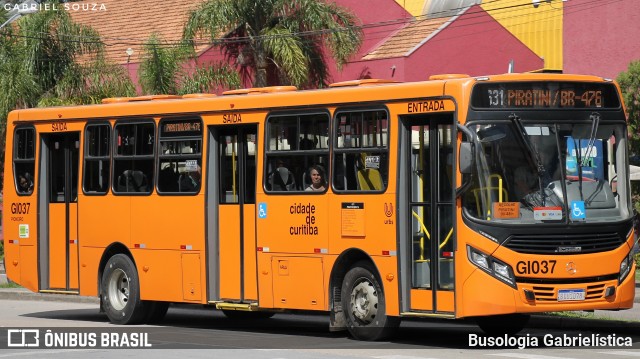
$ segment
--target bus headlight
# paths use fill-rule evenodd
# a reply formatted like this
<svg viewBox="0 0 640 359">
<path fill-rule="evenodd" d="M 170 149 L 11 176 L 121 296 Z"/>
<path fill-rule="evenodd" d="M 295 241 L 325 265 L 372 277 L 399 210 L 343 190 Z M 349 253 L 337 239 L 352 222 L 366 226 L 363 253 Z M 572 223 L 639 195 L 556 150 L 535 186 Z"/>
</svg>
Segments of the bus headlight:
<svg viewBox="0 0 640 359">
<path fill-rule="evenodd" d="M 632 252 L 629 252 L 627 256 L 621 261 L 620 267 L 619 280 L 619 284 L 623 283 L 622 282 L 630 272 L 631 267 L 632 269 L 633 263 L 633 256 Z"/>
<path fill-rule="evenodd" d="M 469 260 L 475 265 L 495 278 L 505 283 L 514 288 L 517 288 L 514 273 L 512 267 L 505 263 L 468 245 L 467 247 Z"/>
</svg>

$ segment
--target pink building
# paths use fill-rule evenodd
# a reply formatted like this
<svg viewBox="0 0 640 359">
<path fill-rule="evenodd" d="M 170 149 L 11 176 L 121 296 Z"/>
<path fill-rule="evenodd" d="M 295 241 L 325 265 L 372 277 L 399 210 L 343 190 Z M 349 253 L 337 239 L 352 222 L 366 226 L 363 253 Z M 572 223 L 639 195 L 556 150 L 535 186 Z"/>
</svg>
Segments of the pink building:
<svg viewBox="0 0 640 359">
<path fill-rule="evenodd" d="M 382 78 L 403 81 L 416 81 L 428 79 L 430 75 L 452 73 L 464 73 L 472 76 L 502 73 L 508 72 L 509 64 L 513 61 L 517 72 L 534 71 L 542 69 L 544 64 L 542 59 L 526 46 L 479 6 L 473 6 L 460 10 L 455 16 L 418 20 L 407 18 L 400 28 L 390 33 L 386 39 L 371 46 L 372 42 L 365 43 L 361 50 L 364 56 L 356 57 L 340 72 L 336 71 L 332 73 L 334 81 L 341 81 L 359 78 Z"/>
<path fill-rule="evenodd" d="M 549 67 L 539 53 L 534 52 L 532 44 L 547 51 L 547 61 L 552 55 L 560 60 L 552 69 L 570 73 L 591 74 L 614 78 L 634 59 L 640 59 L 640 42 L 634 40 L 640 35 L 640 11 L 635 0 L 602 1 L 584 0 L 572 0 L 541 5 L 539 11 L 562 5 L 560 24 L 552 38 L 536 35 L 545 24 L 531 17 L 524 20 L 529 40 L 505 27 L 510 17 L 479 5 L 457 8 L 447 16 L 412 16 L 394 0 L 333 0 L 339 5 L 351 9 L 358 17 L 363 25 L 364 41 L 357 54 L 339 71 L 329 58 L 330 83 L 363 78 L 378 78 L 406 81 L 424 80 L 435 74 L 462 73 L 472 76 L 505 73 L 513 62 L 515 72 L 539 71 Z M 93 12 L 71 12 L 74 20 L 97 29 L 107 45 L 107 58 L 128 68 L 133 80 L 137 83 L 137 72 L 144 43 L 152 33 L 159 33 L 166 42 L 173 43 L 181 39 L 182 30 L 188 11 L 198 5 L 202 0 L 187 4 L 182 0 L 102 0 L 107 11 Z M 198 49 L 200 64 L 227 61 L 219 49 L 202 44 Z M 522 11 L 534 9 L 526 0 L 519 5 Z M 455 4 L 479 3 L 479 1 L 466 0 Z M 233 65 L 237 65 L 243 59 L 231 59 Z M 453 6 L 447 2 L 439 2 L 434 5 Z M 244 87 L 252 87 L 250 81 L 245 79 Z M 196 65 L 192 62 L 185 66 L 190 69 Z M 544 46 L 551 41 L 558 46 Z M 129 47 L 133 52 L 131 56 L 126 54 Z M 501 5 L 490 1 L 492 7 Z M 271 83 L 276 84 L 277 79 L 273 77 Z"/>
<path fill-rule="evenodd" d="M 609 1 L 600 1 L 595 3 L 591 0 L 572 0 L 564 7 L 563 52 L 563 69 L 565 73 L 578 73 L 595 75 L 615 79 L 620 72 L 626 71 L 630 62 L 640 60 L 640 3 L 635 0 Z"/>
</svg>

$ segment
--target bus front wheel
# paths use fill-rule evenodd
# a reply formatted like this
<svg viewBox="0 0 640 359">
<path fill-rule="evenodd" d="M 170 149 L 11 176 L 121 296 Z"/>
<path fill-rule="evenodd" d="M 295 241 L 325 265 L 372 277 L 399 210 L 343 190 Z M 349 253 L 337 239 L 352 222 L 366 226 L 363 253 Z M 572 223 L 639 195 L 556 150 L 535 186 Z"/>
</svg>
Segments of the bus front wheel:
<svg viewBox="0 0 640 359">
<path fill-rule="evenodd" d="M 341 293 L 342 297 L 342 305 L 346 320 L 348 329 L 351 335 L 356 339 L 369 341 L 380 340 L 390 336 L 400 323 L 399 318 L 387 316 L 384 293 L 379 281 L 374 274 L 374 270 L 368 262 L 359 262 L 352 269 L 347 272 L 343 281 Z"/>
<path fill-rule="evenodd" d="M 109 259 L 105 267 L 102 277 L 101 288 L 103 308 L 109 319 L 112 323 L 119 324 L 134 324 L 142 322 L 146 317 L 147 313 L 145 303 L 140 298 L 139 282 L 136 267 L 128 256 L 123 254 L 116 254 Z"/>
</svg>

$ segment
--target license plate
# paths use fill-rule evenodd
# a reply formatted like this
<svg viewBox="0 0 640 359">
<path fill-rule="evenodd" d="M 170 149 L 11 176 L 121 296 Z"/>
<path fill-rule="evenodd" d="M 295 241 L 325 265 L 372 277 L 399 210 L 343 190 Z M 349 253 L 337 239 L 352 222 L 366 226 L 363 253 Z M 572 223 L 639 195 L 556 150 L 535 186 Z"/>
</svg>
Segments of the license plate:
<svg viewBox="0 0 640 359">
<path fill-rule="evenodd" d="M 583 289 L 561 289 L 559 290 L 558 291 L 558 296 L 557 300 L 560 301 L 578 301 L 585 300 L 585 290 Z"/>
</svg>

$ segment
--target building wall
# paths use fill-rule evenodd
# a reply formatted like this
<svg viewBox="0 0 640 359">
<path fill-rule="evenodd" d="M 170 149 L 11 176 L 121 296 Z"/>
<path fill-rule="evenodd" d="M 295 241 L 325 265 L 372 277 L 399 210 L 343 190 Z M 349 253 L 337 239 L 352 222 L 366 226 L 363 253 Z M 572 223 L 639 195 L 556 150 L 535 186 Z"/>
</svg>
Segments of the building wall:
<svg viewBox="0 0 640 359">
<path fill-rule="evenodd" d="M 540 1 L 538 7 L 534 7 L 531 0 L 512 0 L 490 1 L 484 0 L 482 6 L 485 10 L 515 36 L 545 60 L 544 68 L 547 70 L 562 71 L 563 10 L 565 2 L 560 0 Z"/>
<path fill-rule="evenodd" d="M 478 6 L 473 6 L 461 16 L 455 19 L 441 31 L 436 34 L 408 56 L 368 61 L 357 61 L 349 63 L 341 73 L 334 73 L 334 81 L 343 81 L 365 77 L 391 79 L 401 81 L 415 81 L 426 80 L 432 75 L 450 73 L 463 73 L 473 76 L 508 73 L 509 62 L 513 59 L 516 72 L 534 71 L 543 68 L 543 60 Z"/>
<path fill-rule="evenodd" d="M 513 59 L 515 72 L 521 72 L 538 70 L 542 68 L 544 64 L 542 59 L 478 6 L 474 6 L 437 34 L 411 55 L 406 65 L 406 77 L 414 80 L 425 79 L 434 74 L 453 73 L 462 73 L 474 76 L 507 73 L 510 63 Z"/>
<path fill-rule="evenodd" d="M 349 9 L 356 15 L 363 27 L 364 39 L 363 43 L 358 52 L 352 59 L 359 59 L 370 51 L 404 25 L 406 20 L 412 19 L 412 15 L 410 14 L 393 0 L 369 0 L 365 1 L 359 0 L 335 0 L 335 4 Z"/>
<path fill-rule="evenodd" d="M 620 72 L 626 71 L 630 62 L 634 60 L 640 60 L 640 7 L 640 3 L 636 0 L 608 1 L 572 0 L 565 4 L 563 38 L 564 36 L 564 73 L 575 73 L 595 75 L 607 78 L 616 78 Z"/>
</svg>

